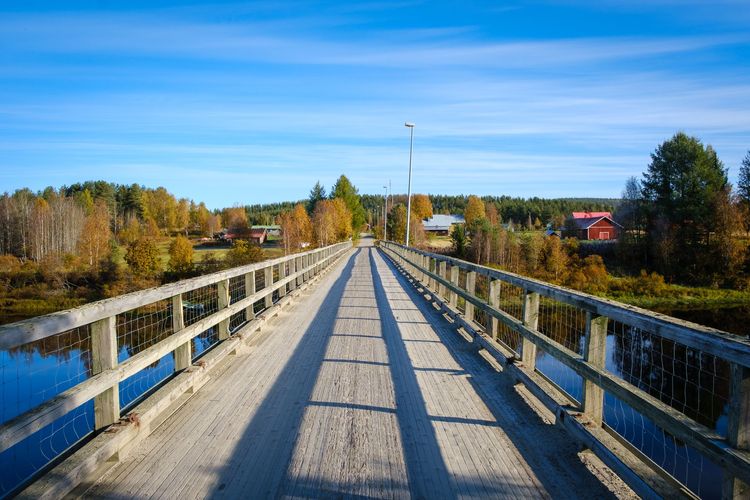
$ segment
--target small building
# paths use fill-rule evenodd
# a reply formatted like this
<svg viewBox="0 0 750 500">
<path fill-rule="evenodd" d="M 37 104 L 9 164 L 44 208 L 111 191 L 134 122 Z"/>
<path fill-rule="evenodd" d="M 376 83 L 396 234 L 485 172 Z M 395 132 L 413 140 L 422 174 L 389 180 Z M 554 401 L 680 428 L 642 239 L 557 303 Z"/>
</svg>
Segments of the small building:
<svg viewBox="0 0 750 500">
<path fill-rule="evenodd" d="M 451 230 L 453 225 L 460 224 L 465 224 L 465 220 L 463 216 L 459 215 L 439 214 L 435 214 L 431 217 L 423 220 L 423 227 L 425 232 L 433 234 L 448 235 Z"/>
<path fill-rule="evenodd" d="M 253 225 L 251 229 L 255 230 L 256 229 L 265 229 L 267 232 L 267 236 L 273 236 L 277 237 L 281 235 L 281 225 Z"/>
<path fill-rule="evenodd" d="M 610 212 L 573 212 L 571 217 L 566 224 L 566 236 L 571 236 L 576 237 L 581 240 L 616 240 L 622 227 L 620 224 L 613 220 Z"/>
<path fill-rule="evenodd" d="M 259 228 L 253 227 L 250 231 L 248 240 L 252 242 L 261 245 L 266 241 L 268 234 L 267 229 L 263 228 Z"/>
</svg>

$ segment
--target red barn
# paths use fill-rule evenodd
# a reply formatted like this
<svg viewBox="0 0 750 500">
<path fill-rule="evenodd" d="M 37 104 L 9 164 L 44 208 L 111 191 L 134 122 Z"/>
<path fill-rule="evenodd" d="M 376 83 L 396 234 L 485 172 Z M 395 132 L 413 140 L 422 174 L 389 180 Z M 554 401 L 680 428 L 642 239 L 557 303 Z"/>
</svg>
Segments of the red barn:
<svg viewBox="0 0 750 500">
<path fill-rule="evenodd" d="M 620 231 L 622 226 L 613 220 L 610 212 L 573 212 L 569 227 L 568 233 L 575 232 L 567 235 L 574 236 L 581 240 L 616 240 Z"/>
</svg>

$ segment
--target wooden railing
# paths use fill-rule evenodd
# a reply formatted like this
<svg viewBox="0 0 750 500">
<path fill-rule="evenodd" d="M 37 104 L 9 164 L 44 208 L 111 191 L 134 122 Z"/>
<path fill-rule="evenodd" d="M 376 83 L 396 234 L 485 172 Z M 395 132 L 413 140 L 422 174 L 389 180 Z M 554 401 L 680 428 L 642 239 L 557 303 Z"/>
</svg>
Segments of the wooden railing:
<svg viewBox="0 0 750 500">
<path fill-rule="evenodd" d="M 605 417 L 605 400 L 623 403 L 661 429 L 665 439 L 689 448 L 720 468 L 721 493 L 726 498 L 747 497 L 750 472 L 750 342 L 746 338 L 510 273 L 445 256 L 422 251 L 390 242 L 380 242 L 380 248 L 474 335 L 473 340 L 484 348 L 557 415 L 557 419 L 615 470 L 642 496 L 700 495 L 697 487 L 689 488 L 684 484 L 697 478 L 684 477 L 676 478 L 653 460 L 647 451 L 616 431 Z M 607 358 L 613 355 L 607 342 L 608 330 L 616 342 L 632 346 L 628 363 L 643 370 L 643 358 L 661 362 L 661 366 L 648 373 L 618 373 L 607 368 Z M 582 385 L 579 397 L 574 397 L 535 365 L 542 352 L 579 377 Z M 707 404 L 708 398 L 716 398 L 729 422 L 721 432 L 713 425 L 716 415 L 703 422 Z M 684 387 L 684 398 L 678 402 L 664 381 Z M 580 330 L 580 336 L 570 340 L 562 331 L 566 328 Z M 704 393 L 702 406 L 690 403 Z M 706 477 L 702 481 L 717 481 L 716 477 Z"/>
<path fill-rule="evenodd" d="M 23 411 L 0 426 L 0 453 L 8 449 L 90 401 L 94 401 L 94 432 L 119 421 L 123 408 L 119 396 L 120 383 L 151 366 L 173 352 L 174 373 L 184 371 L 194 363 L 193 339 L 207 332 L 217 336 L 216 345 L 242 336 L 247 326 L 264 318 L 256 318 L 256 314 L 313 278 L 352 247 L 351 241 L 322 248 L 290 255 L 99 301 L 74 309 L 0 326 L 0 351 L 12 352 L 32 343 L 37 345 L 55 337 L 62 343 L 68 331 L 84 332 L 88 375 L 84 379 L 41 403 Z M 127 331 L 130 324 L 134 327 L 147 321 L 149 313 L 136 313 L 157 309 L 161 335 L 156 342 L 145 341 L 124 360 L 118 363 L 118 354 L 124 354 L 123 339 L 133 332 Z M 184 298 L 197 293 L 206 298 L 205 304 L 188 301 Z M 134 318 L 131 323 L 122 320 L 126 317 Z M 55 381 L 65 376 L 53 374 Z M 26 375 L 18 373 L 19 380 Z"/>
</svg>

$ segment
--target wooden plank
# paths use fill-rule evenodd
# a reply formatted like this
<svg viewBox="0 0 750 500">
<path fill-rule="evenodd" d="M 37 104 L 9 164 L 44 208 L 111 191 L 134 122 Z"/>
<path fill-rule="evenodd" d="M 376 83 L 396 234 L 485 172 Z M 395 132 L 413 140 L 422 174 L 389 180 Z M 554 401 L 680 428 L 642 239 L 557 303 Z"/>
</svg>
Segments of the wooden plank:
<svg viewBox="0 0 750 500">
<path fill-rule="evenodd" d="M 459 274 L 460 268 L 457 266 L 450 266 L 450 281 L 457 287 L 459 283 Z M 457 307 L 458 299 L 459 295 L 454 292 L 450 292 L 450 304 L 453 308 Z"/>
<path fill-rule="evenodd" d="M 230 297 L 229 280 L 221 280 L 217 284 L 218 309 L 220 311 L 229 307 L 231 298 Z M 218 337 L 219 341 L 227 339 L 230 334 L 229 330 L 230 324 L 230 318 L 228 317 L 219 322 L 218 327 Z"/>
<path fill-rule="evenodd" d="M 537 330 L 539 317 L 540 295 L 534 292 L 524 291 L 523 300 L 523 324 L 533 330 Z M 537 349 L 535 344 L 525 337 L 522 337 L 521 356 L 522 362 L 529 370 L 534 370 L 536 363 Z"/>
<path fill-rule="evenodd" d="M 459 266 L 467 271 L 473 271 L 491 278 L 501 280 L 516 286 L 593 313 L 642 329 L 692 348 L 702 351 L 744 366 L 750 366 L 750 339 L 713 328 L 700 325 L 611 300 L 597 297 L 581 292 L 554 285 L 530 278 L 445 256 L 417 250 L 418 254 L 429 258 Z M 385 248 L 402 248 L 399 244 L 387 242 Z"/>
<path fill-rule="evenodd" d="M 442 278 L 447 280 L 447 263 L 444 261 L 439 261 L 438 266 L 438 273 Z M 446 288 L 442 281 L 438 285 L 438 294 L 445 299 L 446 295 Z"/>
<path fill-rule="evenodd" d="M 116 317 L 111 317 L 95 322 L 91 326 L 92 374 L 98 374 L 117 367 L 117 344 Z M 116 383 L 95 397 L 94 404 L 95 429 L 99 430 L 112 424 L 118 420 L 120 410 L 118 384 Z"/>
<path fill-rule="evenodd" d="M 476 272 L 470 271 L 466 273 L 466 292 L 469 296 L 473 297 L 475 296 L 476 276 Z M 465 311 L 464 315 L 469 322 L 470 323 L 474 321 L 474 305 L 470 301 L 466 301 L 465 306 Z"/>
<path fill-rule="evenodd" d="M 499 307 L 500 281 L 496 280 L 488 279 L 488 305 L 494 309 Z M 487 315 L 486 325 L 485 326 L 487 334 L 494 340 L 497 340 L 499 332 L 499 321 L 493 315 Z"/>
<path fill-rule="evenodd" d="M 174 352 L 175 364 L 175 371 L 180 371 L 189 367 L 192 362 L 192 341 L 187 341 L 176 348 Z M 178 294 L 172 298 L 172 322 L 173 332 L 179 332 L 185 328 L 184 320 L 183 301 L 182 294 Z"/>
<path fill-rule="evenodd" d="M 595 316 L 590 313 L 586 313 L 586 324 L 584 354 L 584 359 L 593 366 L 603 370 L 605 368 L 606 356 L 606 343 L 608 318 L 601 316 Z M 587 379 L 583 379 L 583 411 L 586 416 L 598 426 L 602 425 L 603 420 L 604 398 L 604 393 L 603 389 Z"/>
</svg>

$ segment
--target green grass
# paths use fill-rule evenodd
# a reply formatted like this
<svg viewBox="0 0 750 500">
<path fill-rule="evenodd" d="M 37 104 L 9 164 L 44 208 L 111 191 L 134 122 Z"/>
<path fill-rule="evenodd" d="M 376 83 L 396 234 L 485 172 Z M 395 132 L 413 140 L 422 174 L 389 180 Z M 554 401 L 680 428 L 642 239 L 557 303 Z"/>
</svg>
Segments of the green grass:
<svg viewBox="0 0 750 500">
<path fill-rule="evenodd" d="M 657 295 L 637 295 L 630 293 L 606 293 L 602 295 L 608 298 L 639 307 L 650 309 L 656 308 L 661 309 L 676 309 L 680 310 L 701 309 L 715 309 L 741 306 L 750 304 L 750 291 L 746 291 L 726 289 L 718 289 L 703 287 L 691 287 L 679 285 L 665 285 L 665 290 Z"/>
</svg>

